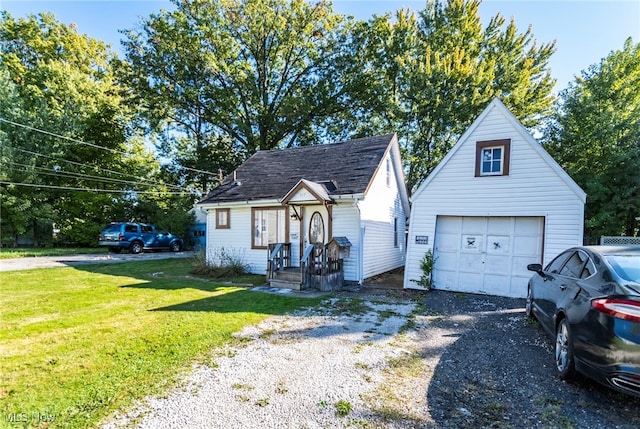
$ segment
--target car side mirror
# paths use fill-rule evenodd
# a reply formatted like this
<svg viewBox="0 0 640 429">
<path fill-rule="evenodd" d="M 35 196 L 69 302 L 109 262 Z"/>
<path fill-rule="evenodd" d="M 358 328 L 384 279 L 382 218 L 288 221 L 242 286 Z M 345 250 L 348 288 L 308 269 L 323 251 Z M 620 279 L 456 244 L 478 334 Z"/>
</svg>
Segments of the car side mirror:
<svg viewBox="0 0 640 429">
<path fill-rule="evenodd" d="M 536 272 L 540 274 L 542 271 L 542 265 L 538 263 L 534 263 L 536 264 L 528 264 L 527 266 L 527 270 Z"/>
<path fill-rule="evenodd" d="M 534 271 L 535 272 L 539 275 L 546 280 L 552 278 L 552 277 L 544 273 L 542 265 L 538 263 L 534 263 L 536 264 L 531 264 L 527 265 L 527 269 L 530 271 Z"/>
</svg>

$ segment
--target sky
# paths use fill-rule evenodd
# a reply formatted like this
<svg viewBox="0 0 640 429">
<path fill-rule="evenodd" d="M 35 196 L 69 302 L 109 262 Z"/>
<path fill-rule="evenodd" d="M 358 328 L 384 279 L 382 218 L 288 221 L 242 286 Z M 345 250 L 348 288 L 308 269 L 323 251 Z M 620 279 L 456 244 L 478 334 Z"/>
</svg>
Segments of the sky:
<svg viewBox="0 0 640 429">
<path fill-rule="evenodd" d="M 480 7 L 481 18 L 485 26 L 498 12 L 508 20 L 513 18 L 519 31 L 524 32 L 531 25 L 534 38 L 540 43 L 556 42 L 556 51 L 549 63 L 552 75 L 557 81 L 554 91 L 559 92 L 591 65 L 598 63 L 612 51 L 622 49 L 626 39 L 631 37 L 635 43 L 640 43 L 640 0 L 484 0 Z M 15 18 L 47 11 L 54 13 L 58 21 L 67 24 L 76 23 L 78 32 L 109 43 L 116 51 L 120 52 L 121 30 L 135 28 L 143 18 L 162 9 L 173 9 L 173 4 L 167 0 L 50 0 L 42 1 L 20 0 L 0 0 L 0 10 L 6 10 Z M 367 19 L 375 14 L 380 15 L 403 7 L 416 11 L 423 10 L 426 0 L 333 0 L 334 12 L 351 15 L 359 19 Z"/>
</svg>

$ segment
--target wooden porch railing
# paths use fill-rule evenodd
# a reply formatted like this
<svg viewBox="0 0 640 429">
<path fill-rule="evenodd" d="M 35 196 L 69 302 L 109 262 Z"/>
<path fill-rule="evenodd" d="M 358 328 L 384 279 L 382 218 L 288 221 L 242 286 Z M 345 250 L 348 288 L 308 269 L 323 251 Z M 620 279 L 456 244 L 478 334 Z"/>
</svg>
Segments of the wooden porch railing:
<svg viewBox="0 0 640 429">
<path fill-rule="evenodd" d="M 317 243 L 316 244 L 307 246 L 302 256 L 300 265 L 303 288 L 317 288 L 321 290 L 332 290 L 342 286 L 344 276 L 343 269 L 343 260 L 336 258 L 330 258 L 327 250 L 327 246 L 323 244 Z"/>
<path fill-rule="evenodd" d="M 268 245 L 267 281 L 273 279 L 276 271 L 281 271 L 291 266 L 291 243 L 273 243 Z"/>
<path fill-rule="evenodd" d="M 344 280 L 343 263 L 342 259 L 330 257 L 326 244 L 317 243 L 306 247 L 300 261 L 300 289 L 307 289 L 315 288 L 323 291 L 339 289 L 342 285 Z M 267 282 L 276 278 L 276 273 L 291 267 L 291 243 L 274 243 L 268 245 Z"/>
</svg>

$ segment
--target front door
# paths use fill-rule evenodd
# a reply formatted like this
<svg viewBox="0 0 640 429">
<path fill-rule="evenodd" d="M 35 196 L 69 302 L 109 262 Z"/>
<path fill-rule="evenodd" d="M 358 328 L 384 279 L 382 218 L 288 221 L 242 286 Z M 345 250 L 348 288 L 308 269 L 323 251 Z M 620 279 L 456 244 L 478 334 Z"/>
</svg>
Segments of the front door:
<svg viewBox="0 0 640 429">
<path fill-rule="evenodd" d="M 329 230 L 329 221 L 327 209 L 322 205 L 309 205 L 304 207 L 304 215 L 302 221 L 302 226 L 303 230 L 301 238 L 301 246 L 304 250 L 308 245 L 312 245 L 317 243 L 326 244 L 329 240 L 328 234 Z"/>
</svg>

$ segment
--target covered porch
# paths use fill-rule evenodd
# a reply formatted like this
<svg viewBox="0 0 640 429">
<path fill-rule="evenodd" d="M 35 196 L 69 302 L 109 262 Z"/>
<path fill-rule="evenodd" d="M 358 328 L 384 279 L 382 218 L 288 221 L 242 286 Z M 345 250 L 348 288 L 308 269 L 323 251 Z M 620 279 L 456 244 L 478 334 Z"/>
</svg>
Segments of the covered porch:
<svg viewBox="0 0 640 429">
<path fill-rule="evenodd" d="M 322 291 L 338 291 L 344 286 L 344 266 L 343 259 L 348 256 L 351 244 L 346 237 L 335 237 L 327 244 L 319 243 L 311 244 L 306 246 L 300 260 L 299 266 L 292 266 L 291 243 L 277 243 L 269 244 L 267 266 L 267 281 L 271 287 L 286 288 L 298 290 L 316 289 Z"/>
</svg>

